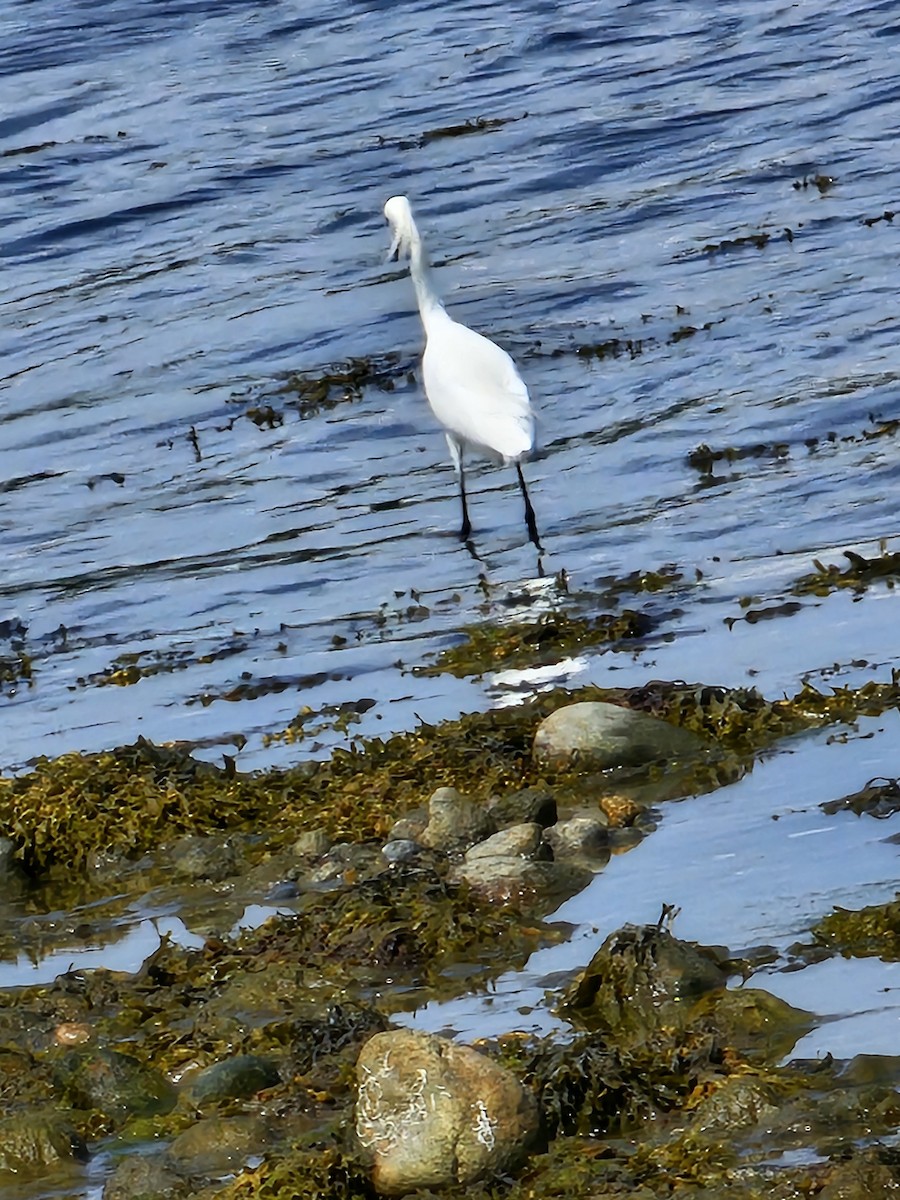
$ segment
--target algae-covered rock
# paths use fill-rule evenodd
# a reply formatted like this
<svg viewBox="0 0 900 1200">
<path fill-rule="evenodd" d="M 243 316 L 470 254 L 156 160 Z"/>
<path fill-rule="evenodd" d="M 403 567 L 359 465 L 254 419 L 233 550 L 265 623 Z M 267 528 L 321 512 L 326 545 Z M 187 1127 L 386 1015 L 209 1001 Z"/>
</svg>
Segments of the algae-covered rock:
<svg viewBox="0 0 900 1200">
<path fill-rule="evenodd" d="M 145 1065 L 132 1056 L 120 1052 L 88 1045 L 65 1053 L 55 1065 L 56 1079 L 63 1095 L 74 1108 L 97 1111 L 118 1125 L 132 1117 L 149 1117 L 170 1112 L 174 1108 L 177 1098 L 176 1091 L 162 1073 Z"/>
<path fill-rule="evenodd" d="M 250 1157 L 264 1152 L 270 1140 L 270 1131 L 265 1121 L 254 1115 L 227 1117 L 209 1117 L 201 1119 L 178 1135 L 169 1147 L 168 1158 L 182 1173 L 210 1175 L 233 1171 Z"/>
<path fill-rule="evenodd" d="M 877 956 L 886 961 L 900 961 L 900 896 L 891 901 L 854 910 L 839 908 L 824 917 L 814 926 L 812 931 L 817 945 L 842 954 L 847 957 L 862 957 Z"/>
<path fill-rule="evenodd" d="M 280 1077 L 276 1065 L 268 1059 L 255 1055 L 238 1055 L 216 1062 L 200 1071 L 187 1082 L 185 1093 L 188 1099 L 200 1108 L 226 1101 L 250 1096 L 260 1091 L 278 1084 Z"/>
<path fill-rule="evenodd" d="M 87 1161 L 87 1149 L 83 1140 L 70 1123 L 63 1117 L 51 1112 L 25 1111 L 0 1118 L 0 1171 L 18 1174 L 38 1174 L 50 1167 L 67 1160 Z"/>
<path fill-rule="evenodd" d="M 473 1183 L 487 1175 L 510 1171 L 521 1163 L 539 1133 L 539 1112 L 534 1098 L 511 1072 L 472 1049 L 442 1038 L 407 1029 L 376 1034 L 364 1047 L 357 1064 L 356 1135 L 371 1163 L 375 1190 L 386 1195 L 401 1195 L 414 1189 Z"/>
<path fill-rule="evenodd" d="M 900 1194 L 900 1156 L 895 1149 L 887 1147 L 870 1147 L 855 1153 L 847 1160 L 835 1165 L 830 1172 L 825 1186 L 818 1193 L 817 1200 L 878 1200 Z"/>
<path fill-rule="evenodd" d="M 740 1074 L 726 1078 L 694 1108 L 692 1129 L 698 1132 L 713 1130 L 731 1131 L 754 1126 L 772 1118 L 777 1113 L 781 1097 L 777 1088 L 770 1082 L 751 1075 Z"/>
<path fill-rule="evenodd" d="M 561 1015 L 597 1030 L 607 1030 L 618 1045 L 638 1044 L 650 1038 L 660 1027 L 681 1028 L 689 1021 L 692 1004 L 705 994 L 724 988 L 729 974 L 714 952 L 676 938 L 669 932 L 656 926 L 626 926 L 608 937 L 587 967 L 565 991 L 559 1009 Z"/>
<path fill-rule="evenodd" d="M 649 715 L 602 702 L 584 701 L 555 710 L 539 724 L 534 740 L 534 758 L 543 764 L 564 766 L 574 761 L 602 769 L 616 767 L 641 767 L 662 761 L 694 759 L 705 756 L 711 745 L 696 734 Z"/>
<path fill-rule="evenodd" d="M 171 865 L 176 874 L 187 879 L 219 882 L 237 874 L 240 868 L 239 857 L 231 838 L 220 834 L 203 836 L 195 834 L 179 838 L 168 852 Z"/>
<path fill-rule="evenodd" d="M 716 1028 L 727 1043 L 749 1056 L 761 1057 L 766 1061 L 777 1061 L 789 1054 L 796 1042 L 814 1027 L 816 1021 L 808 1011 L 798 1009 L 763 989 L 741 987 L 710 995 L 699 1001 L 693 1015 L 699 1018 L 708 1013 L 714 1020 Z"/>
<path fill-rule="evenodd" d="M 119 1161 L 103 1188 L 102 1200 L 185 1200 L 196 1193 L 190 1180 L 185 1179 L 175 1170 L 157 1157 L 133 1154 Z"/>
</svg>

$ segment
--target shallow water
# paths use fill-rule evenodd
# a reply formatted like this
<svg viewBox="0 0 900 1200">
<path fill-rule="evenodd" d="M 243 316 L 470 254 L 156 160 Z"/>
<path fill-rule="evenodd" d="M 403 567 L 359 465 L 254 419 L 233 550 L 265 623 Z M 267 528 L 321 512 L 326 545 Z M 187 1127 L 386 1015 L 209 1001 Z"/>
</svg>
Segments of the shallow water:
<svg viewBox="0 0 900 1200">
<path fill-rule="evenodd" d="M 246 770 L 322 753 L 348 736 L 328 727 L 301 745 L 263 744 L 299 711 L 373 700 L 352 730 L 377 735 L 511 699 L 529 680 L 413 675 L 467 625 L 547 603 L 547 581 L 564 569 L 573 592 L 672 562 L 685 576 L 677 607 L 648 648 L 629 655 L 595 651 L 560 667 L 556 679 L 623 685 L 674 677 L 793 694 L 807 675 L 822 687 L 886 678 L 898 664 L 892 591 L 805 599 L 795 615 L 729 626 L 745 596 L 775 606 L 815 559 L 835 563 L 846 546 L 866 555 L 897 533 L 897 436 L 865 436 L 897 413 L 898 333 L 894 148 L 900 90 L 893 5 L 725 3 L 316 5 L 175 0 L 150 6 L 11 0 L 0 19 L 0 453 L 1 651 L 22 646 L 34 672 L 0 696 L 0 764 L 10 771 L 70 749 L 95 750 L 145 737 L 196 740 L 215 761 L 246 736 L 237 764 Z M 821 913 L 892 896 L 897 873 L 892 823 L 822 815 L 817 805 L 897 770 L 895 712 L 841 742 L 818 737 L 782 748 L 730 789 L 664 809 L 660 831 L 611 866 L 560 914 L 580 931 L 499 988 L 490 1009 L 473 1000 L 417 1016 L 465 1032 L 546 1020 L 532 1011 L 546 975 L 580 966 L 612 927 L 657 917 L 662 900 L 682 906 L 677 932 L 733 946 L 769 941 L 782 951 Z M 499 340 L 516 356 L 538 409 L 541 447 L 527 471 L 545 547 L 542 583 L 512 472 L 486 466 L 470 476 L 479 562 L 458 545 L 456 483 L 418 385 L 406 377 L 422 346 L 409 280 L 385 261 L 384 199 L 402 190 L 415 202 L 451 312 Z M 766 974 L 760 982 L 818 1011 L 845 1018 L 812 1034 L 816 1051 L 882 1050 L 896 1034 L 895 970 L 869 963 Z M 292 371 L 320 375 L 349 360 L 387 357 L 396 380 L 301 415 L 283 386 Z M 97 955 L 115 966 L 145 956 L 156 935 L 137 919 Z M 701 475 L 686 459 L 700 445 L 771 449 Z M 155 672 L 124 688 L 103 683 L 127 655 Z M 56 969 L 50 962 L 0 968 L 0 987 Z M 243 415 L 253 403 L 285 411 L 284 424 L 261 428 Z M 615 341 L 620 353 L 590 358 L 577 349 Z"/>
</svg>

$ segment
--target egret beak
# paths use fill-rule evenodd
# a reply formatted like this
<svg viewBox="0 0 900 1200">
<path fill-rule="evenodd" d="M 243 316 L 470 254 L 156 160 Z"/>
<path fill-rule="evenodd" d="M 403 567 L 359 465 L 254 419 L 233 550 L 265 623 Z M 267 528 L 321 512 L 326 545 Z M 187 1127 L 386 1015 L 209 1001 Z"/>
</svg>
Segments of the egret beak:
<svg viewBox="0 0 900 1200">
<path fill-rule="evenodd" d="M 401 237 L 399 233 L 395 233 L 390 249 L 388 253 L 387 261 L 397 261 L 399 258 L 401 243 Z"/>
</svg>

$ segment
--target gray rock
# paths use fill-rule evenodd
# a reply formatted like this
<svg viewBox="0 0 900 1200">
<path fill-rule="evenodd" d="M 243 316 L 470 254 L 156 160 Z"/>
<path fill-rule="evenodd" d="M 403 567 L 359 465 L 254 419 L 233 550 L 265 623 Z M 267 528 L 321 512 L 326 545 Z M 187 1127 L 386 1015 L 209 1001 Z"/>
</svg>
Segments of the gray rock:
<svg viewBox="0 0 900 1200">
<path fill-rule="evenodd" d="M 496 826 L 487 810 L 464 797 L 455 788 L 441 787 L 434 792 L 428 802 L 428 822 L 421 836 L 421 843 L 429 848 L 446 851 L 471 845 L 482 840 L 495 831 Z"/>
<path fill-rule="evenodd" d="M 539 1130 L 539 1110 L 534 1096 L 506 1069 L 468 1047 L 411 1029 L 376 1034 L 364 1046 L 357 1063 L 356 1137 L 371 1164 L 374 1187 L 382 1195 L 397 1196 L 416 1189 L 470 1184 L 485 1176 L 512 1170 L 523 1161 Z"/>
<path fill-rule="evenodd" d="M 580 892 L 593 879 L 593 872 L 572 863 L 528 859 L 518 856 L 498 855 L 487 857 L 476 857 L 461 864 L 451 873 L 451 882 L 464 882 L 475 892 L 486 900 L 499 903 L 531 897 L 561 900 Z"/>
<path fill-rule="evenodd" d="M 502 830 L 471 847 L 466 853 L 464 861 L 469 862 L 479 859 L 499 857 L 507 857 L 531 859 L 549 859 L 553 854 L 543 840 L 543 828 L 535 823 L 522 823 Z"/>
<path fill-rule="evenodd" d="M 545 840 L 550 844 L 556 858 L 576 857 L 606 860 L 609 856 L 610 834 L 607 820 L 589 816 L 577 816 L 561 822 L 544 832 Z"/>
<path fill-rule="evenodd" d="M 298 897 L 300 893 L 300 888 L 296 881 L 288 879 L 277 881 L 270 889 L 265 898 L 268 903 L 281 903 Z"/>
<path fill-rule="evenodd" d="M 537 788 L 525 788 L 506 795 L 496 801 L 489 810 L 498 828 L 521 823 L 536 823 L 545 828 L 555 825 L 558 818 L 556 799 L 549 790 Z"/>
<path fill-rule="evenodd" d="M 591 881 L 592 873 L 571 865 L 550 861 L 553 852 L 544 840 L 542 826 L 533 823 L 513 826 L 494 835 L 470 848 L 463 861 L 451 874 L 451 880 L 464 882 L 480 895 L 490 900 L 501 902 L 527 896 L 560 897 L 573 895 Z"/>
<path fill-rule="evenodd" d="M 579 702 L 557 710 L 543 720 L 536 731 L 533 748 L 534 757 L 545 765 L 565 765 L 580 760 L 594 768 L 637 767 L 661 761 L 693 759 L 703 756 L 711 748 L 710 744 L 693 733 L 654 717 L 605 702 Z"/>
<path fill-rule="evenodd" d="M 409 839 L 393 839 L 382 846 L 381 853 L 389 863 L 401 863 L 411 861 L 421 854 L 422 848 L 417 841 Z"/>
</svg>

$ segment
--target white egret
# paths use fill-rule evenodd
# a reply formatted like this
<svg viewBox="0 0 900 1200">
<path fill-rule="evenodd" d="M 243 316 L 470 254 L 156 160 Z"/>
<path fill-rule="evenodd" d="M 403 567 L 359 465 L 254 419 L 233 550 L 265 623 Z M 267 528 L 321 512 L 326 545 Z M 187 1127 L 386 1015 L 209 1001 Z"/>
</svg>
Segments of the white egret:
<svg viewBox="0 0 900 1200">
<path fill-rule="evenodd" d="M 465 490 L 464 455 L 467 450 L 515 467 L 525 504 L 526 524 L 531 541 L 540 550 L 536 521 L 520 463 L 534 446 L 534 423 L 527 390 L 510 356 L 492 341 L 450 318 L 432 284 L 427 257 L 406 196 L 394 196 L 385 203 L 384 212 L 392 232 L 391 258 L 399 258 L 401 252 L 409 256 L 411 275 L 426 339 L 422 363 L 424 389 L 432 411 L 444 429 L 450 454 L 458 476 L 462 508 L 461 540 L 468 540 L 471 530 Z"/>
</svg>

